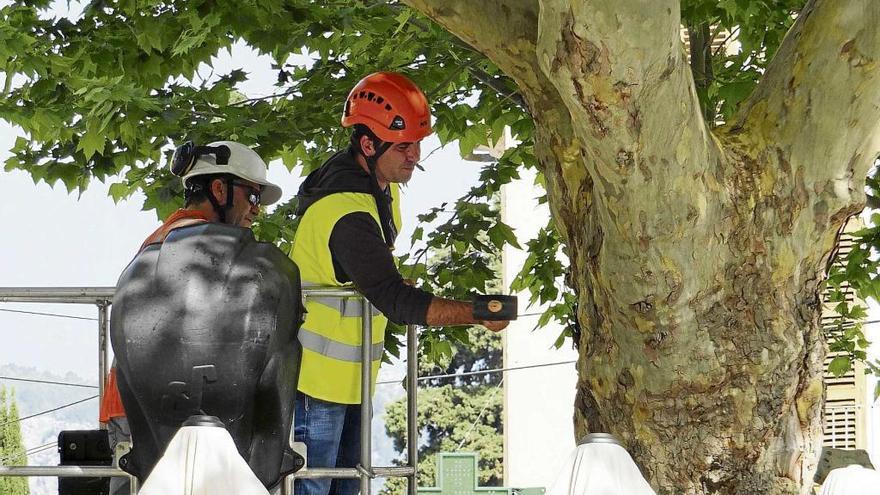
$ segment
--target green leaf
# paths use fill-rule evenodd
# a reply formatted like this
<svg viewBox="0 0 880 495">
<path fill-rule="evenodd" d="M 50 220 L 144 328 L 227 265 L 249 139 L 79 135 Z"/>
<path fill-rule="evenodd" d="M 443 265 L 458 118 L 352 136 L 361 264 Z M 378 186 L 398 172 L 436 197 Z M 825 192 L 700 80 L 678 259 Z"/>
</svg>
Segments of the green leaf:
<svg viewBox="0 0 880 495">
<path fill-rule="evenodd" d="M 856 305 L 851 308 L 849 315 L 852 319 L 859 320 L 868 317 L 867 308 L 861 305 Z"/>
<path fill-rule="evenodd" d="M 565 339 L 567 336 L 566 332 L 561 332 L 558 336 L 556 340 L 554 342 L 553 347 L 556 349 L 560 349 L 565 342 Z"/>
<path fill-rule="evenodd" d="M 26 151 L 29 147 L 29 141 L 21 136 L 16 136 L 15 142 L 13 146 L 9 151 L 13 153 L 17 153 Z"/>
<path fill-rule="evenodd" d="M 95 153 L 103 152 L 105 140 L 104 135 L 95 126 L 89 125 L 86 132 L 81 138 L 77 147 L 77 151 L 81 151 L 84 153 L 86 160 L 90 159 Z"/>
<path fill-rule="evenodd" d="M 146 52 L 154 51 L 161 52 L 164 48 L 163 37 L 162 33 L 163 27 L 161 23 L 151 22 L 148 20 L 145 22 L 137 22 L 134 29 L 136 42 L 139 48 Z"/>
<path fill-rule="evenodd" d="M 131 193 L 130 189 L 128 185 L 124 183 L 113 183 L 109 188 L 109 194 L 113 199 L 115 204 L 121 200 L 128 197 Z"/>
<path fill-rule="evenodd" d="M 397 27 L 393 34 L 397 36 L 410 20 L 414 12 L 410 9 L 403 9 L 399 15 L 395 18 L 398 23 Z"/>
<path fill-rule="evenodd" d="M 851 361 L 849 357 L 845 356 L 838 356 L 831 360 L 828 366 L 828 371 L 837 377 L 843 376 L 845 374 L 851 369 Z"/>
<path fill-rule="evenodd" d="M 504 223 L 499 221 L 496 226 L 501 232 L 505 241 L 513 247 L 517 249 L 521 249 L 513 229 Z"/>
<path fill-rule="evenodd" d="M 4 171 L 9 172 L 23 167 L 23 163 L 21 161 L 17 156 L 13 155 L 8 158 L 5 162 Z"/>
</svg>

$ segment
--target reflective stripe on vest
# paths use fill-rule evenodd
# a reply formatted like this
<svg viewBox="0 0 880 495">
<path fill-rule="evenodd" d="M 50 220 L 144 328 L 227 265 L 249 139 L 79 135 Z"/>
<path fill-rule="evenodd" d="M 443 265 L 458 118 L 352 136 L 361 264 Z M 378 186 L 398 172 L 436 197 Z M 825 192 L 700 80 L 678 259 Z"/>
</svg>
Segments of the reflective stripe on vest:
<svg viewBox="0 0 880 495">
<path fill-rule="evenodd" d="M 361 403 L 362 299 L 354 297 L 306 296 L 306 318 L 299 333 L 303 351 L 298 386 L 300 391 L 312 397 L 336 403 L 354 404 Z M 303 286 L 314 286 L 352 288 L 351 284 L 337 280 L 329 247 L 329 238 L 336 223 L 344 216 L 356 212 L 369 213 L 379 227 L 378 213 L 372 195 L 363 193 L 336 193 L 321 198 L 309 207 L 301 219 L 291 251 L 291 257 L 300 269 Z M 371 391 L 374 387 L 384 349 L 384 336 L 387 319 L 374 308 L 372 321 L 371 364 Z M 399 203 L 395 184 L 391 194 L 394 199 L 392 211 L 395 220 L 399 219 Z"/>
<path fill-rule="evenodd" d="M 361 363 L 362 347 L 340 343 L 305 328 L 301 327 L 298 334 L 299 340 L 303 347 L 310 350 L 327 357 L 344 361 Z M 384 350 L 384 342 L 371 344 L 371 360 L 381 360 Z"/>
</svg>

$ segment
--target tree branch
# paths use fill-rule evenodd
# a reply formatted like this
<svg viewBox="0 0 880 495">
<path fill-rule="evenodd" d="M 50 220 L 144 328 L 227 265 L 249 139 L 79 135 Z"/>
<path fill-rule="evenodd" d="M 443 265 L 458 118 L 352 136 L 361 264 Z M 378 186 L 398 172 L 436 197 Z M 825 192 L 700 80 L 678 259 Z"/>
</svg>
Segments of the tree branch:
<svg viewBox="0 0 880 495">
<path fill-rule="evenodd" d="M 494 77 L 477 67 L 469 67 L 468 70 L 475 78 L 485 85 L 498 93 L 503 99 L 508 98 L 521 108 L 527 112 L 531 112 L 530 111 L 522 95 L 513 88 L 506 87 L 505 83 L 510 81 L 506 78 L 500 78 Z"/>
<path fill-rule="evenodd" d="M 830 186 L 838 197 L 858 202 L 862 200 L 864 180 L 880 146 L 877 109 L 880 103 L 880 33 L 877 28 L 880 23 L 880 3 L 875 0 L 854 0 L 846 2 L 831 0 L 811 0 L 801 12 L 755 91 L 731 122 L 730 132 L 754 143 L 758 149 L 776 145 L 783 156 L 787 156 L 792 169 L 804 168 L 806 184 L 814 184 L 821 189 Z"/>
<path fill-rule="evenodd" d="M 530 88 L 534 90 L 541 86 L 537 78 L 539 72 L 535 49 L 537 34 L 538 4 L 536 0 L 477 1 L 469 0 L 402 0 L 408 5 L 424 14 L 455 35 L 475 51 L 484 55 L 490 59 L 519 85 L 524 91 Z"/>
<path fill-rule="evenodd" d="M 515 90 L 507 87 L 504 80 L 491 76 L 481 69 L 473 65 L 477 62 L 482 59 L 485 55 L 467 43 L 458 38 L 452 38 L 454 45 L 458 47 L 476 54 L 479 58 L 472 59 L 460 67 L 465 69 L 479 81 L 491 89 L 495 91 L 504 98 L 509 98 L 518 106 L 528 112 L 528 107 L 522 95 Z M 414 19 L 411 21 L 414 25 L 427 32 L 429 28 L 418 20 Z M 437 86 L 439 89 L 450 81 L 445 81 L 444 83 Z M 433 96 L 430 92 L 427 96 Z"/>
<path fill-rule="evenodd" d="M 456 36 L 471 49 L 488 57 L 518 86 L 521 95 L 536 123 L 535 148 L 541 170 L 546 174 L 548 190 L 554 192 L 551 207 L 562 216 L 574 218 L 581 209 L 589 207 L 590 202 L 583 199 L 583 192 L 590 187 L 584 184 L 584 168 L 580 145 L 574 134 L 570 115 L 557 90 L 540 68 L 536 49 L 538 36 L 538 0 L 477 1 L 471 0 L 402 0 L 407 4 L 426 15 Z M 483 82 L 503 93 L 510 93 L 502 81 L 487 76 Z M 570 233 L 562 228 L 563 237 Z"/>
<path fill-rule="evenodd" d="M 588 165 L 608 183 L 624 183 L 631 170 L 665 162 L 672 165 L 654 171 L 668 175 L 688 175 L 687 167 L 706 162 L 712 154 L 714 142 L 702 117 L 691 74 L 680 42 L 680 9 L 678 0 L 619 2 L 607 0 L 588 0 L 573 4 L 563 0 L 542 0 L 541 7 L 538 52 L 542 70 L 557 88 L 571 114 L 581 142 L 585 144 L 588 152 Z M 629 181 L 629 187 L 644 187 L 640 181 Z"/>
<path fill-rule="evenodd" d="M 727 36 L 721 42 L 711 56 L 716 57 L 721 53 L 727 48 L 727 44 L 732 38 L 738 34 L 740 30 L 740 26 L 734 27 L 736 28 L 731 29 Z M 713 41 L 717 35 L 718 30 L 715 31 L 717 32 L 711 36 Z M 719 25 L 719 29 L 721 29 Z"/>
</svg>

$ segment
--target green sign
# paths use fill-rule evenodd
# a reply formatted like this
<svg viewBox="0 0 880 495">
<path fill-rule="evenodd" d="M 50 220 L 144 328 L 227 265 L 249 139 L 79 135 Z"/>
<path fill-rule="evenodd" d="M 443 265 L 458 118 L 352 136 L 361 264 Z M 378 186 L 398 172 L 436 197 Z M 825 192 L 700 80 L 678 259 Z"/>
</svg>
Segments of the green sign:
<svg viewBox="0 0 880 495">
<path fill-rule="evenodd" d="M 437 487 L 420 487 L 416 490 L 421 494 L 429 495 L 543 495 L 544 488 L 535 488 L 517 489 L 501 487 L 482 487 L 478 485 L 477 453 L 442 453 L 437 456 Z"/>
</svg>

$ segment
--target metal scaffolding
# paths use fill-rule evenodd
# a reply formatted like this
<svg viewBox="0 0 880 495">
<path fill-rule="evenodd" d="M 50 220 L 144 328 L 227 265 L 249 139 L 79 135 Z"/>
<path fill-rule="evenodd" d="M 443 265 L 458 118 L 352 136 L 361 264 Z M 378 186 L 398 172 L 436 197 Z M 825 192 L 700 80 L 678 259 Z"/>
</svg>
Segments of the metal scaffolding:
<svg viewBox="0 0 880 495">
<path fill-rule="evenodd" d="M 407 462 L 404 466 L 372 467 L 371 423 L 372 411 L 371 376 L 372 305 L 355 290 L 331 287 L 307 287 L 302 289 L 304 298 L 316 297 L 359 298 L 362 302 L 362 318 L 363 326 L 361 376 L 361 457 L 359 466 L 352 468 L 312 468 L 306 467 L 282 479 L 282 493 L 292 495 L 294 480 L 298 478 L 338 478 L 361 479 L 361 495 L 371 495 L 370 481 L 377 477 L 406 477 L 408 481 L 408 495 L 416 495 L 418 454 L 417 402 L 418 356 L 418 329 L 412 325 L 407 326 L 407 370 L 406 381 L 407 403 Z M 109 351 L 107 346 L 109 326 L 109 311 L 115 287 L 0 287 L 0 302 L 13 303 L 49 303 L 94 304 L 98 310 L 98 346 L 99 398 L 103 398 L 105 378 L 108 372 Z M 0 476 L 113 477 L 128 477 L 131 481 L 131 495 L 138 492 L 138 479 L 115 467 L 83 466 L 0 466 Z"/>
</svg>

